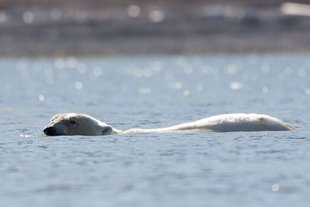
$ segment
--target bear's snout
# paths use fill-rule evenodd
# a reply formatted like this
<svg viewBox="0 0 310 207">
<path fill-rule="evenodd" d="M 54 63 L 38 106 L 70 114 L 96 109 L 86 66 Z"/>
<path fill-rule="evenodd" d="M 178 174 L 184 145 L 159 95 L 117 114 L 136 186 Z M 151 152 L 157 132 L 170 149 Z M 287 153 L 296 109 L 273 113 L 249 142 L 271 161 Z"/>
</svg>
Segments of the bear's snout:
<svg viewBox="0 0 310 207">
<path fill-rule="evenodd" d="M 50 136 L 56 136 L 57 134 L 57 130 L 56 132 L 55 128 L 50 126 L 51 127 L 46 127 L 43 131 L 45 135 Z"/>
</svg>

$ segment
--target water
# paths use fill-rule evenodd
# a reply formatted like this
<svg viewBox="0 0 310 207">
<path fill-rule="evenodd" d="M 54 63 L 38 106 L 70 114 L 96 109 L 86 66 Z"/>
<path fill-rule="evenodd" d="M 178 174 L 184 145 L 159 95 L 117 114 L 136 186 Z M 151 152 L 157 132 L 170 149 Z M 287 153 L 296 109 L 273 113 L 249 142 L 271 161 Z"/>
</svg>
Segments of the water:
<svg viewBox="0 0 310 207">
<path fill-rule="evenodd" d="M 1 74 L 0 105 L 0 192 L 1 206 L 65 207 L 102 206 L 237 206 L 307 206 L 310 201 L 310 164 L 310 121 L 309 107 L 310 101 L 310 65 L 309 54 L 282 55 L 198 56 L 187 57 L 175 56 L 44 59 L 4 59 L 0 61 Z M 78 112 L 90 114 L 117 128 L 124 129 L 135 127 L 149 128 L 166 126 L 222 113 L 247 112 L 266 113 L 280 118 L 300 129 L 296 132 L 249 132 L 190 134 L 156 134 L 119 136 L 115 135 L 98 137 L 45 137 L 41 130 L 53 115 L 61 112 Z"/>
</svg>

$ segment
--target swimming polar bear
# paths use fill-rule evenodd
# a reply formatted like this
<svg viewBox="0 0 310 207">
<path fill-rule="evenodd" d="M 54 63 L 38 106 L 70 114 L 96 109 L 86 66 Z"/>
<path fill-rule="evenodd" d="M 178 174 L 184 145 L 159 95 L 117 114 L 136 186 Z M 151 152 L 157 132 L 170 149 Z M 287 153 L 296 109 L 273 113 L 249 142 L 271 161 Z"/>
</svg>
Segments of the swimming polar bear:
<svg viewBox="0 0 310 207">
<path fill-rule="evenodd" d="M 94 136 L 99 135 L 122 134 L 151 133 L 189 132 L 223 132 L 246 131 L 286 131 L 295 130 L 295 129 L 279 119 L 263 114 L 247 114 L 241 113 L 217 115 L 191 122 L 163 128 L 151 129 L 142 129 L 138 128 L 122 131 L 113 127 L 90 116 L 85 114 L 69 113 L 62 114 L 58 114 L 53 117 L 48 125 L 43 130 L 44 134 L 48 136 L 67 135 L 79 135 Z"/>
</svg>

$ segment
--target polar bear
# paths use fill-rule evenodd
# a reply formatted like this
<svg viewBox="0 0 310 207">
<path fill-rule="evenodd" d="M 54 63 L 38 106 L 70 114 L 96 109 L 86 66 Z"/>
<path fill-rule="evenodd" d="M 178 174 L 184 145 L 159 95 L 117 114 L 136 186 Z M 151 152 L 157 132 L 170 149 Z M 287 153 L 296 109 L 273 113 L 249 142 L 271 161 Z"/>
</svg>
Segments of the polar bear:
<svg viewBox="0 0 310 207">
<path fill-rule="evenodd" d="M 241 113 L 217 115 L 191 122 L 185 123 L 163 128 L 151 129 L 144 129 L 136 128 L 123 131 L 115 128 L 90 116 L 85 114 L 70 113 L 56 114 L 50 121 L 50 122 L 43 130 L 44 134 L 48 136 L 67 135 L 77 135 L 94 136 L 99 135 L 122 134 L 151 133 L 160 133 L 183 132 L 223 132 L 246 131 L 285 131 L 296 130 L 295 128 L 290 126 L 286 123 L 276 118 L 263 114 L 247 114 Z"/>
</svg>

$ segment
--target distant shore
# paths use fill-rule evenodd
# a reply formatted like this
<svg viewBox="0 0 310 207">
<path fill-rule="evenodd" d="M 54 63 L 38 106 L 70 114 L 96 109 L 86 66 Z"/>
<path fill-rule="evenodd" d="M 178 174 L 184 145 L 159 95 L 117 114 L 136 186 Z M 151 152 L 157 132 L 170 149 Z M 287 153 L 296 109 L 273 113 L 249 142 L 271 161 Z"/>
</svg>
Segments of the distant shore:
<svg viewBox="0 0 310 207">
<path fill-rule="evenodd" d="M 23 8 L 8 7 L 0 11 L 0 57 L 37 56 L 77 56 L 110 55 L 157 54 L 190 54 L 213 53 L 235 53 L 288 52 L 310 51 L 310 17 L 283 15 L 277 6 L 260 8 L 236 5 L 228 6 L 214 5 L 175 11 L 165 7 L 140 7 L 135 4 L 124 8 L 109 8 L 105 10 L 95 10 L 75 11 L 56 8 L 37 7 Z"/>
</svg>

